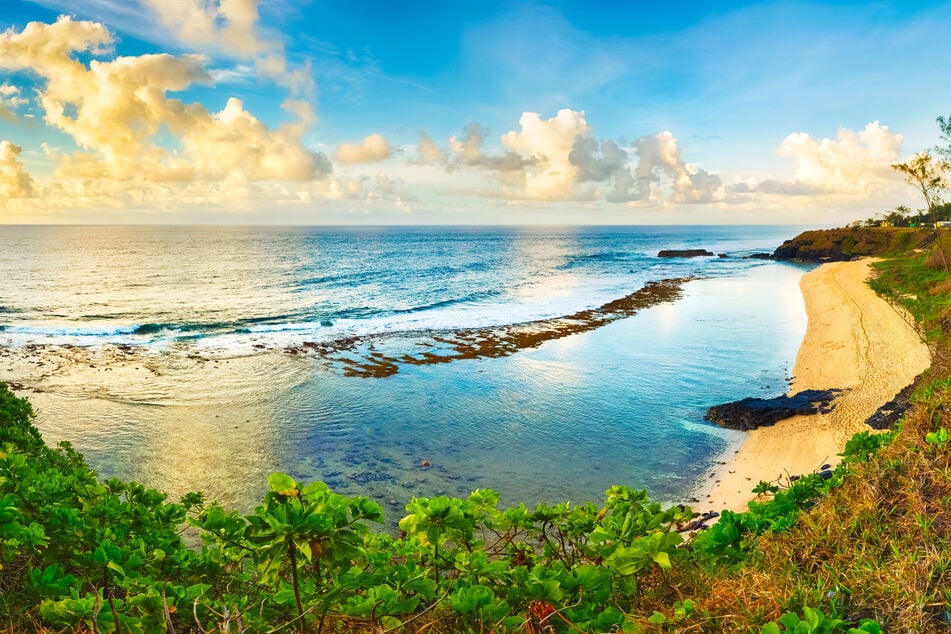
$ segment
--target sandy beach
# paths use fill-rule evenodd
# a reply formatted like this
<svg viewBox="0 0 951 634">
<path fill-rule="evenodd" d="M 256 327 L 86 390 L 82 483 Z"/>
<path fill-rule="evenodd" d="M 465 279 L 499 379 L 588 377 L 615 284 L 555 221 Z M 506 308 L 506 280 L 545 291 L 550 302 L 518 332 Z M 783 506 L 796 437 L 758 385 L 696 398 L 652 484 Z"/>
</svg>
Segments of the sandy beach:
<svg viewBox="0 0 951 634">
<path fill-rule="evenodd" d="M 753 496 L 750 490 L 760 481 L 775 481 L 791 475 L 812 472 L 827 463 L 834 465 L 847 440 L 855 433 L 869 428 L 864 421 L 930 365 L 928 346 L 920 339 L 911 317 L 875 294 L 866 282 L 873 273 L 871 259 L 857 261 L 828 263 L 804 275 L 800 284 L 808 318 L 807 330 L 796 358 L 789 395 L 805 390 L 838 388 L 843 390 L 829 413 L 789 418 L 751 432 L 732 462 L 723 468 L 702 498 L 703 510 L 744 510 Z"/>
</svg>

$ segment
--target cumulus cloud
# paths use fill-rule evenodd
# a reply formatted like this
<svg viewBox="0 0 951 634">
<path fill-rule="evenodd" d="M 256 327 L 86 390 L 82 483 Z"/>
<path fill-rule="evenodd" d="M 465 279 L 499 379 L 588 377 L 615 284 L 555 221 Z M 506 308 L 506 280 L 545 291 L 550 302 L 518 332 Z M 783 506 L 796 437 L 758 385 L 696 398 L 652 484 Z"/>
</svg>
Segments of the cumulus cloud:
<svg viewBox="0 0 951 634">
<path fill-rule="evenodd" d="M 537 113 L 524 111 L 519 120 L 519 129 L 506 132 L 499 138 L 504 152 L 489 153 L 483 150 L 486 134 L 479 123 L 466 125 L 464 137 L 448 139 L 451 153 L 448 168 L 476 167 L 491 170 L 503 186 L 502 191 L 481 191 L 480 195 L 522 200 L 557 201 L 582 200 L 601 200 L 618 203 L 644 201 L 655 204 L 675 203 L 680 204 L 706 203 L 721 200 L 725 192 L 721 179 L 716 175 L 684 161 L 676 139 L 669 131 L 643 137 L 630 149 L 613 140 L 597 138 L 583 111 L 561 109 L 552 118 L 544 119 Z M 430 162 L 439 159 L 439 148 L 424 136 L 419 153 L 422 158 L 424 148 L 432 151 Z"/>
<path fill-rule="evenodd" d="M 256 0 L 144 0 L 146 5 L 154 11 L 164 26 L 173 30 L 182 41 L 192 44 L 217 47 L 223 50 L 227 50 L 244 57 L 252 57 L 265 52 L 272 47 L 270 43 L 262 41 L 258 38 L 256 30 L 259 17 Z"/>
<path fill-rule="evenodd" d="M 369 163 L 382 161 L 390 157 L 392 153 L 392 149 L 388 141 L 382 134 L 376 133 L 368 136 L 358 143 L 341 143 L 336 152 L 336 158 L 343 163 Z"/>
<path fill-rule="evenodd" d="M 887 127 L 874 120 L 861 131 L 840 129 L 836 139 L 817 139 L 804 132 L 790 134 L 783 142 L 778 151 L 781 156 L 792 158 L 796 163 L 795 180 L 828 193 L 853 194 L 869 194 L 879 187 L 883 177 L 894 177 L 890 165 L 898 159 L 903 136 L 891 132 Z"/>
<path fill-rule="evenodd" d="M 259 21 L 258 0 L 144 0 L 145 4 L 155 13 L 162 25 L 168 29 L 183 43 L 204 50 L 213 51 L 236 59 L 250 60 L 259 74 L 270 77 L 282 84 L 295 90 L 312 90 L 314 86 L 309 68 L 290 70 L 281 42 L 277 38 L 271 39 L 262 36 Z"/>
<path fill-rule="evenodd" d="M 591 130 L 585 119 L 584 112 L 562 109 L 552 118 L 544 120 L 537 113 L 526 112 L 519 118 L 520 130 L 507 132 L 500 137 L 502 144 L 530 161 L 525 166 L 524 194 L 527 198 L 543 200 L 565 200 L 574 197 L 578 174 L 578 166 L 571 161 L 570 155 L 578 138 L 589 134 Z"/>
<path fill-rule="evenodd" d="M 47 154 L 56 161 L 56 177 L 79 179 L 92 191 L 105 187 L 126 188 L 130 184 L 149 182 L 204 182 L 307 181 L 330 172 L 329 159 L 304 147 L 300 139 L 314 116 L 305 102 L 289 101 L 283 105 L 297 120 L 271 129 L 247 111 L 239 99 L 229 99 L 221 111 L 211 112 L 199 103 L 186 103 L 168 96 L 194 84 L 211 83 L 203 56 L 158 54 L 115 58 L 110 61 L 91 60 L 87 65 L 71 56 L 83 52 L 97 57 L 111 53 L 113 38 L 103 25 L 60 17 L 54 24 L 30 23 L 19 34 L 12 29 L 0 34 L 0 68 L 30 71 L 46 81 L 36 87 L 37 102 L 44 112 L 45 123 L 71 136 L 80 149 L 73 153 L 46 147 Z M 160 135 L 173 140 L 159 142 Z"/>
<path fill-rule="evenodd" d="M 34 196 L 34 182 L 19 159 L 20 147 L 7 141 L 1 141 L 0 146 L 0 201 L 5 201 L 9 199 L 26 198 Z"/>
<path fill-rule="evenodd" d="M 682 157 L 678 142 L 671 132 L 665 131 L 654 135 L 641 137 L 637 142 L 636 147 L 639 159 L 635 172 L 637 190 L 644 199 L 659 202 L 665 197 L 661 190 L 665 181 L 669 183 L 671 203 L 704 203 L 713 201 L 723 194 L 722 181 L 718 176 L 696 166 L 685 163 Z"/>
<path fill-rule="evenodd" d="M 726 188 L 734 202 L 744 202 L 757 195 L 769 197 L 817 197 L 828 196 L 864 198 L 883 195 L 899 180 L 890 165 L 898 160 L 903 136 L 891 132 L 887 127 L 874 120 L 862 130 L 839 129 L 836 139 L 818 139 L 805 132 L 794 133 L 787 136 L 777 150 L 778 155 L 793 159 L 795 164 L 793 178 L 789 180 L 771 178 L 761 179 L 745 179 Z"/>
<path fill-rule="evenodd" d="M 637 183 L 628 164 L 629 153 L 612 140 L 603 140 L 599 142 L 593 138 L 587 136 L 576 139 L 568 159 L 578 168 L 577 179 L 581 182 L 609 183 L 613 186 L 604 195 L 605 200 L 612 202 L 627 202 L 640 199 L 641 196 L 636 187 Z"/>
<path fill-rule="evenodd" d="M 429 136 L 424 133 L 420 133 L 420 140 L 417 146 L 417 155 L 413 162 L 419 165 L 441 164 L 445 164 L 447 159 L 447 153 L 435 143 Z"/>
<path fill-rule="evenodd" d="M 372 175 L 367 174 L 359 175 L 339 174 L 319 182 L 314 183 L 308 195 L 318 196 L 325 199 L 350 201 L 371 204 L 389 204 L 394 208 L 405 213 L 411 211 L 413 205 L 417 200 L 416 196 L 406 187 L 406 183 L 401 178 L 394 178 L 382 172 L 378 172 Z"/>
<path fill-rule="evenodd" d="M 15 119 L 15 110 L 21 106 L 29 103 L 29 100 L 21 96 L 20 88 L 6 83 L 0 84 L 0 117 L 11 119 Z"/>
<path fill-rule="evenodd" d="M 449 167 L 480 167 L 492 170 L 516 172 L 523 169 L 532 160 L 524 158 L 515 152 L 509 151 L 496 155 L 485 154 L 482 149 L 485 133 L 481 125 L 477 122 L 472 122 L 464 128 L 465 136 L 460 139 L 455 136 L 449 138 L 449 148 L 454 153 L 455 161 Z"/>
</svg>

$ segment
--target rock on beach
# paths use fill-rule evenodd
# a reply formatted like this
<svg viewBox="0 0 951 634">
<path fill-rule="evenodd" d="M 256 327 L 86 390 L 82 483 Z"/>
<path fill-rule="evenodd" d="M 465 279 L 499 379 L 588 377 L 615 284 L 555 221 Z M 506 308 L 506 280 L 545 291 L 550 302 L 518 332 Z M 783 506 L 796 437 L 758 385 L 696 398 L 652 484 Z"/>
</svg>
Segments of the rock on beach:
<svg viewBox="0 0 951 634">
<path fill-rule="evenodd" d="M 773 398 L 747 398 L 737 401 L 711 407 L 705 415 L 705 419 L 727 428 L 743 431 L 747 431 L 774 424 L 780 420 L 798 415 L 809 415 L 831 411 L 833 399 L 842 391 L 837 389 L 819 390 L 811 389 L 802 391 L 791 396 L 781 396 Z"/>
</svg>

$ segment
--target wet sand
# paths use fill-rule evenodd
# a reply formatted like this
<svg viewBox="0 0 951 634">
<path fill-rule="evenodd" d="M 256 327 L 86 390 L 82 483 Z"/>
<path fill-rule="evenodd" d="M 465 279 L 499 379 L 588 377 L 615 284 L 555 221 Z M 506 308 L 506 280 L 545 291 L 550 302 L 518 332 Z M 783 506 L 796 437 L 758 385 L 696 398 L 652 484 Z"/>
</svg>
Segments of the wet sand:
<svg viewBox="0 0 951 634">
<path fill-rule="evenodd" d="M 828 263 L 804 275 L 800 284 L 808 317 L 807 330 L 796 359 L 789 395 L 808 389 L 826 390 L 832 388 L 843 390 L 828 413 L 789 418 L 751 432 L 731 463 L 711 478 L 712 483 L 701 496 L 700 510 L 746 510 L 747 503 L 754 497 L 750 490 L 760 481 L 783 482 L 791 475 L 813 472 L 826 464 L 835 465 L 847 440 L 857 432 L 870 429 L 864 422 L 930 365 L 928 346 L 921 340 L 911 317 L 873 292 L 866 282 L 873 275 L 872 260 L 859 261 Z"/>
</svg>

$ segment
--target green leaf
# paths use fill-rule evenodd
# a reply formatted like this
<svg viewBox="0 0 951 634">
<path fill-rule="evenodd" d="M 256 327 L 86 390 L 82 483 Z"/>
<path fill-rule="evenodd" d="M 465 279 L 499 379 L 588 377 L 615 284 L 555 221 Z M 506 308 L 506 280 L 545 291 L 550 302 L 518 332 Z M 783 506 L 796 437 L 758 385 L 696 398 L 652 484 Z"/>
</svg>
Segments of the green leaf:
<svg viewBox="0 0 951 634">
<path fill-rule="evenodd" d="M 657 552 L 652 555 L 653 560 L 664 570 L 669 570 L 671 567 L 671 563 L 670 558 L 668 553 L 661 551 L 662 552 Z"/>
<path fill-rule="evenodd" d="M 312 550 L 309 542 L 305 540 L 295 540 L 294 542 L 296 546 L 297 551 L 302 554 L 309 564 L 312 560 Z"/>
<path fill-rule="evenodd" d="M 96 548 L 93 553 L 93 563 L 97 565 L 105 565 L 109 560 L 106 548 L 104 542 Z"/>
<path fill-rule="evenodd" d="M 862 619 L 858 628 L 851 628 L 848 630 L 848 634 L 882 634 L 882 629 L 879 623 L 871 619 Z"/>
<path fill-rule="evenodd" d="M 476 611 L 492 603 L 497 598 L 492 589 L 482 585 L 476 585 L 469 587 L 461 588 L 455 591 L 449 598 L 449 604 L 452 609 L 460 614 L 468 614 Z"/>
<path fill-rule="evenodd" d="M 930 432 L 926 434 L 926 442 L 935 445 L 943 445 L 947 443 L 949 439 L 949 430 L 943 427 L 934 432 Z"/>
<path fill-rule="evenodd" d="M 800 625 L 806 625 L 808 628 L 808 624 L 805 624 L 796 613 L 788 612 L 779 618 L 779 623 L 782 624 L 787 632 L 796 632 L 800 631 Z"/>
<path fill-rule="evenodd" d="M 296 497 L 299 493 L 295 480 L 286 474 L 280 473 L 273 473 L 268 478 L 268 484 L 271 491 L 280 495 L 287 497 Z"/>
<path fill-rule="evenodd" d="M 390 616 L 384 616 L 379 620 L 382 627 L 388 630 L 396 630 L 402 626 L 402 621 L 396 617 Z"/>
<path fill-rule="evenodd" d="M 655 625 L 659 625 L 663 624 L 668 620 L 664 614 L 657 611 L 654 611 L 652 615 L 648 618 L 648 622 Z"/>
</svg>

